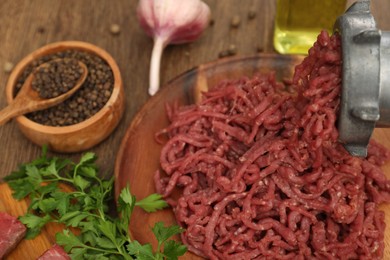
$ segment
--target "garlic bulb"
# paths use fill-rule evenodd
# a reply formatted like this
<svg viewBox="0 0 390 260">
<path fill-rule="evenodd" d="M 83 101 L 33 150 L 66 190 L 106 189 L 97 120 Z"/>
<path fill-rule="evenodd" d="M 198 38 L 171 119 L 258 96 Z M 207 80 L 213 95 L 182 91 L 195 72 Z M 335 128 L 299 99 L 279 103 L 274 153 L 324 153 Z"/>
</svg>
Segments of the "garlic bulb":
<svg viewBox="0 0 390 260">
<path fill-rule="evenodd" d="M 210 10 L 208 6 L 200 0 L 140 0 L 137 9 L 137 15 L 141 26 L 149 36 L 153 37 L 154 43 L 150 65 L 149 88 L 149 94 L 153 95 L 158 91 L 160 78 L 159 78 L 161 58 L 164 48 L 169 44 L 177 44 L 191 42 L 198 38 L 209 23 L 210 15 Z"/>
</svg>

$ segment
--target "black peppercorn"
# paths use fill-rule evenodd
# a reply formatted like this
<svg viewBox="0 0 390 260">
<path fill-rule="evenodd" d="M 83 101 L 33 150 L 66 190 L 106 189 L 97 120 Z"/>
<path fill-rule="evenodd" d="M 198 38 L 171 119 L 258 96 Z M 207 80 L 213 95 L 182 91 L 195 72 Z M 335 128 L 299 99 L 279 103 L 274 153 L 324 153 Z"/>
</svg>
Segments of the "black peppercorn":
<svg viewBox="0 0 390 260">
<path fill-rule="evenodd" d="M 36 90 L 41 98 L 53 98 L 67 92 L 75 86 L 77 82 L 80 78 L 83 73 L 83 70 L 77 61 L 73 59 L 59 59 L 48 62 L 46 67 L 40 68 L 34 72 L 34 78 L 32 81 L 31 85 L 34 90 Z"/>
<path fill-rule="evenodd" d="M 95 54 L 74 49 L 71 49 L 40 57 L 29 64 L 24 70 L 17 81 L 15 88 L 16 94 L 20 89 L 26 79 L 37 67 L 43 63 L 57 59 L 71 59 L 83 62 L 87 66 L 88 74 L 86 79 L 80 89 L 71 97 L 58 105 L 45 110 L 30 113 L 26 115 L 30 120 L 44 125 L 53 126 L 64 126 L 76 124 L 86 120 L 98 112 L 106 104 L 112 93 L 114 82 L 113 72 L 107 63 L 101 58 Z M 94 93 L 97 97 L 92 106 L 88 101 L 90 93 Z M 45 79 L 50 81 L 50 78 L 45 76 L 41 80 Z M 103 90 L 97 87 L 103 83 Z M 61 88 L 69 87 L 69 81 L 68 83 Z M 57 79 L 56 84 L 61 81 Z M 46 92 L 46 95 L 51 94 Z"/>
</svg>

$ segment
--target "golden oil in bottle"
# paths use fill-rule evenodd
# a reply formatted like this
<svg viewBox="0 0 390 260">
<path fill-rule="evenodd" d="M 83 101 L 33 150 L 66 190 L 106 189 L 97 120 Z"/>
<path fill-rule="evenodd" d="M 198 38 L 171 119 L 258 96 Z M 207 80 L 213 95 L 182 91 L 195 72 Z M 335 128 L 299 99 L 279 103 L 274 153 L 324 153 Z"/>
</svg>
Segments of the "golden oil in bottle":
<svg viewBox="0 0 390 260">
<path fill-rule="evenodd" d="M 345 11 L 346 7 L 346 0 L 277 0 L 274 34 L 274 47 L 279 53 L 286 54 L 307 54 L 309 49 L 315 42 L 321 30 L 327 30 L 331 33 L 335 22 L 338 16 L 342 15 Z"/>
</svg>

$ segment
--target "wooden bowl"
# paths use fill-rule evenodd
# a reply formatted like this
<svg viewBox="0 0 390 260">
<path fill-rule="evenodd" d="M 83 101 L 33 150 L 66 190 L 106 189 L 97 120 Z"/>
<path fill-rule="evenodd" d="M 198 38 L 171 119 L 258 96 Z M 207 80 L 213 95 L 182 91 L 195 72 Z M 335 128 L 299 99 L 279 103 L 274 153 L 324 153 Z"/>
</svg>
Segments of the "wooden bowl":
<svg viewBox="0 0 390 260">
<path fill-rule="evenodd" d="M 6 94 L 7 102 L 10 103 L 14 97 L 14 91 L 17 81 L 26 67 L 33 61 L 41 57 L 70 49 L 90 53 L 103 59 L 110 67 L 113 73 L 114 83 L 112 93 L 106 104 L 95 114 L 91 117 L 77 124 L 66 126 L 48 126 L 34 122 L 25 116 L 20 116 L 15 119 L 22 133 L 31 141 L 40 146 L 47 145 L 50 150 L 54 151 L 67 153 L 84 151 L 99 143 L 107 137 L 115 128 L 118 124 L 123 114 L 125 103 L 122 78 L 118 67 L 114 59 L 104 50 L 94 45 L 85 42 L 71 41 L 64 41 L 47 45 L 29 54 L 18 63 L 12 72 L 8 80 L 6 87 Z"/>
</svg>

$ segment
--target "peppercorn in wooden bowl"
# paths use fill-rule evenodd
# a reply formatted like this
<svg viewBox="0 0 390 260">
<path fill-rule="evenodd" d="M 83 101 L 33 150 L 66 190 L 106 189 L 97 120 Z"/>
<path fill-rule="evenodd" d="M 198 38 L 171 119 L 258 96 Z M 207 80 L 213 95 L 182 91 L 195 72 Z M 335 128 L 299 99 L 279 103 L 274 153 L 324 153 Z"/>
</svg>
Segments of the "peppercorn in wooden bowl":
<svg viewBox="0 0 390 260">
<path fill-rule="evenodd" d="M 33 142 L 40 146 L 47 145 L 50 150 L 67 153 L 84 151 L 103 141 L 117 126 L 123 114 L 125 104 L 123 85 L 119 69 L 114 59 L 104 50 L 90 43 L 75 41 L 63 41 L 44 46 L 29 54 L 16 65 L 9 78 L 6 87 L 6 95 L 8 104 L 12 101 L 27 77 L 39 65 L 52 59 L 65 58 L 75 59 L 84 63 L 88 69 L 88 75 L 83 85 L 74 95 L 57 106 L 44 110 L 17 117 L 16 121 L 22 133 Z"/>
</svg>

